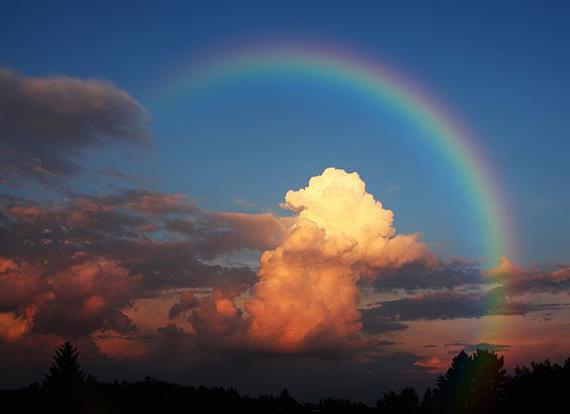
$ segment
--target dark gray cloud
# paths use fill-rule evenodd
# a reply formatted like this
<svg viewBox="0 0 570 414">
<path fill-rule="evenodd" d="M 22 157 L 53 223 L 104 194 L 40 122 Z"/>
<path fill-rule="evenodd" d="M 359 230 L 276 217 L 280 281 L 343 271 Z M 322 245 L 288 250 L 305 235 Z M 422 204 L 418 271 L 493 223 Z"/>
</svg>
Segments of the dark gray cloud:
<svg viewBox="0 0 570 414">
<path fill-rule="evenodd" d="M 362 310 L 363 319 L 397 321 L 428 320 L 466 318 L 477 318 L 489 315 L 520 315 L 535 312 L 561 309 L 568 305 L 563 303 L 526 303 L 512 300 L 506 296 L 506 288 L 498 287 L 486 292 L 440 291 L 425 293 L 416 296 L 381 302 L 372 307 Z"/>
<path fill-rule="evenodd" d="M 84 80 L 62 76 L 52 76 L 40 78 L 29 77 L 6 68 L 0 68 L 0 178 L 5 182 L 17 181 L 22 178 L 33 179 L 48 183 L 83 170 L 78 159 L 85 149 L 107 143 L 116 142 L 146 145 L 149 141 L 148 123 L 149 117 L 145 109 L 129 95 L 108 82 L 95 80 Z"/>
<path fill-rule="evenodd" d="M 363 330 L 370 334 L 379 334 L 388 332 L 399 331 L 407 329 L 406 325 L 400 322 L 395 321 L 390 318 L 383 315 L 378 314 L 368 309 L 362 311 L 362 316 Z"/>
<path fill-rule="evenodd" d="M 244 265 L 240 266 L 209 263 L 203 260 L 201 243 L 207 243 L 211 253 L 215 244 L 203 238 L 181 237 L 168 231 L 164 223 L 173 217 L 195 215 L 198 219 L 206 215 L 190 201 L 181 196 L 141 190 L 128 190 L 117 194 L 101 196 L 79 196 L 57 205 L 41 205 L 32 201 L 8 196 L 0 196 L 0 312 L 10 312 L 6 317 L 17 329 L 2 334 L 17 337 L 23 334 L 60 335 L 77 338 L 105 328 L 124 334 L 131 334 L 136 328 L 124 312 L 138 298 L 160 296 L 165 289 L 199 287 L 234 289 L 240 293 L 255 280 L 254 270 Z M 212 304 L 204 302 L 199 314 L 194 315 L 193 323 L 202 326 L 201 331 L 206 332 L 207 312 L 212 310 Z M 210 216 L 205 222 L 204 227 L 227 226 L 225 221 L 218 225 Z M 226 253 L 227 246 L 218 248 L 218 254 Z"/>
<path fill-rule="evenodd" d="M 409 292 L 413 292 L 428 289 L 450 289 L 461 286 L 468 285 L 479 285 L 485 283 L 485 280 L 481 273 L 480 267 L 478 263 L 456 260 L 449 262 L 441 262 L 435 267 L 427 267 L 420 264 L 414 264 L 395 270 L 390 273 L 377 278 L 374 282 L 374 287 L 379 291 L 383 291 L 404 290 Z"/>
<path fill-rule="evenodd" d="M 65 265 L 75 253 L 80 252 L 117 260 L 134 272 L 144 275 L 144 285 L 149 291 L 177 287 L 217 286 L 248 283 L 256 279 L 253 271 L 245 265 L 224 265 L 220 263 L 212 263 L 207 260 L 243 247 L 251 247 L 251 233 L 261 233 L 277 221 L 266 215 L 240 215 L 235 225 L 225 215 L 218 220 L 219 213 L 211 214 L 196 207 L 193 202 L 175 194 L 166 194 L 144 190 L 127 190 L 120 193 L 103 196 L 79 196 L 59 205 L 44 206 L 28 200 L 3 197 L 0 220 L 0 246 L 3 256 L 23 258 L 29 261 L 44 262 L 53 270 Z M 195 234 L 189 231 L 182 235 L 169 229 L 169 223 L 181 217 L 190 217 L 196 228 Z M 223 241 L 220 231 L 234 241 L 229 245 Z M 244 227 L 239 224 L 245 220 L 248 224 Z"/>
<path fill-rule="evenodd" d="M 232 251 L 249 249 L 261 251 L 277 247 L 283 239 L 288 230 L 288 219 L 279 217 L 268 213 L 254 214 L 219 212 L 196 211 L 195 216 L 188 220 L 188 217 L 169 220 L 165 225 L 168 230 L 179 234 L 188 239 L 196 241 L 202 255 L 206 257 L 216 256 L 221 251 Z"/>
<path fill-rule="evenodd" d="M 511 274 L 504 275 L 494 279 L 496 281 L 505 285 L 510 295 L 518 295 L 530 292 L 540 292 L 557 293 L 570 291 L 570 266 L 566 265 L 557 265 L 544 270 L 522 271 Z"/>
<path fill-rule="evenodd" d="M 547 268 L 527 270 L 517 269 L 510 273 L 489 274 L 489 272 L 482 269 L 479 263 L 459 260 L 448 262 L 442 261 L 435 268 L 430 268 L 416 264 L 411 265 L 395 270 L 388 274 L 383 274 L 374 281 L 373 285 L 377 291 L 385 292 L 402 290 L 408 292 L 420 292 L 424 290 L 449 290 L 457 288 L 472 287 L 476 288 L 484 285 L 495 284 L 504 286 L 510 296 L 516 296 L 531 292 L 542 292 L 557 293 L 570 291 L 570 266 L 562 264 L 551 266 Z"/>
<path fill-rule="evenodd" d="M 491 351 L 500 352 L 505 351 L 511 348 L 511 346 L 509 345 L 498 344 L 484 343 L 479 343 L 475 344 L 464 344 L 464 348 L 463 349 L 468 352 L 473 352 L 479 350 L 487 350 Z"/>
<path fill-rule="evenodd" d="M 23 330 L 12 334 L 4 332 L 4 336 L 17 339 L 26 331 L 44 334 L 57 334 L 72 337 L 88 334 L 97 329 L 111 328 L 121 332 L 127 332 L 135 329 L 129 319 L 121 310 L 130 305 L 140 286 L 141 276 L 132 273 L 115 261 L 76 253 L 71 259 L 68 265 L 59 269 L 55 272 L 48 272 L 45 266 L 31 264 L 26 261 L 0 258 L 0 300 L 0 311 L 11 312 L 13 326 L 19 326 Z"/>
<path fill-rule="evenodd" d="M 199 298 L 192 292 L 184 292 L 181 296 L 178 302 L 172 306 L 169 312 L 169 318 L 174 318 L 186 311 L 195 309 L 199 307 L 201 302 Z"/>
</svg>

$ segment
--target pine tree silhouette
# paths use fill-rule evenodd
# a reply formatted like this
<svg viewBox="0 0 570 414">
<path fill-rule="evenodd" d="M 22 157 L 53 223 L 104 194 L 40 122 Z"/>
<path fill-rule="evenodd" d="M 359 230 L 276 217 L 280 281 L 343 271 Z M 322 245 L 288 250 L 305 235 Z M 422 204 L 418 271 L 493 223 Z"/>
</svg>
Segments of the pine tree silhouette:
<svg viewBox="0 0 570 414">
<path fill-rule="evenodd" d="M 465 351 L 461 351 L 457 356 L 453 358 L 452 363 L 446 374 L 438 378 L 436 392 L 437 392 L 439 411 L 444 413 L 463 412 L 467 412 L 469 405 L 469 394 L 471 387 L 470 382 L 471 378 L 469 374 L 471 358 Z"/>
<path fill-rule="evenodd" d="M 476 413 L 491 413 L 499 410 L 507 379 L 505 370 L 503 369 L 504 361 L 503 357 L 499 357 L 495 352 L 484 349 L 479 349 L 471 355 L 462 351 L 454 358 L 450 367 L 445 375 L 438 378 L 436 392 L 440 413 L 461 413 L 465 414 Z"/>
<path fill-rule="evenodd" d="M 68 341 L 59 347 L 52 357 L 53 360 L 48 373 L 46 373 L 44 381 L 44 386 L 50 388 L 65 389 L 76 388 L 85 382 L 85 375 L 81 367 L 79 360 L 79 350 L 71 344 L 72 343 Z"/>
<path fill-rule="evenodd" d="M 383 397 L 378 400 L 376 404 L 377 409 L 381 412 L 398 414 L 400 413 L 411 414 L 419 412 L 420 406 L 420 400 L 414 388 L 407 387 L 402 389 L 400 393 L 393 391 L 383 393 Z"/>
</svg>

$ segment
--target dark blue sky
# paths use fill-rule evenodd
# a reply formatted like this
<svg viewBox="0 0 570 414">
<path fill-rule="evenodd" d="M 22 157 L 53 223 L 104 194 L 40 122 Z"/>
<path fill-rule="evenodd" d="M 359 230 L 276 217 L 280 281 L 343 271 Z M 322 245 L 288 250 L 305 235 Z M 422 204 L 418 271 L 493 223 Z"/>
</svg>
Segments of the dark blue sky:
<svg viewBox="0 0 570 414">
<path fill-rule="evenodd" d="M 155 187 L 199 197 L 206 207 L 223 210 L 245 208 L 235 204 L 237 198 L 255 205 L 247 210 L 275 209 L 287 189 L 301 187 L 308 177 L 331 165 L 360 172 L 374 194 L 396 213 L 396 224 L 403 232 L 422 231 L 428 241 L 443 243 L 448 253 L 477 258 L 482 250 L 462 186 L 434 151 L 413 137 L 421 133 L 400 122 L 388 108 L 381 108 L 349 90 L 303 78 L 268 78 L 232 83 L 159 106 L 153 88 L 189 61 L 236 44 L 284 38 L 293 43 L 313 42 L 345 49 L 379 62 L 389 61 L 431 89 L 469 125 L 491 157 L 504 182 L 521 247 L 519 261 L 526 263 L 562 262 L 567 259 L 570 242 L 569 144 L 570 120 L 570 56 L 568 47 L 570 6 L 561 2 L 403 2 L 168 2 L 24 2 L 2 2 L 0 21 L 0 63 L 29 75 L 40 76 L 57 73 L 82 78 L 108 79 L 141 101 L 152 115 L 153 149 L 126 157 L 108 153 L 90 161 L 94 166 L 121 163 L 124 171 L 145 174 Z"/>
</svg>

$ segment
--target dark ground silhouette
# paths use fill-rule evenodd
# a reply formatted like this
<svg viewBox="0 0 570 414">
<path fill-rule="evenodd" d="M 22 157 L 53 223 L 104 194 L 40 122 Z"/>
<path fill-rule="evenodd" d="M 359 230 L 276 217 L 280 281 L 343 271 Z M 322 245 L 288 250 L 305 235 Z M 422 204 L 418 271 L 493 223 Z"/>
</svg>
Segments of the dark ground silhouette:
<svg viewBox="0 0 570 414">
<path fill-rule="evenodd" d="M 561 365 L 547 360 L 516 368 L 513 375 L 507 375 L 503 368 L 504 360 L 493 351 L 479 350 L 471 354 L 462 351 L 454 358 L 450 367 L 444 375 L 440 376 L 433 388 L 428 388 L 422 397 L 411 387 L 382 394 L 374 407 L 344 399 L 327 398 L 315 403 L 298 403 L 285 388 L 279 396 L 261 396 L 255 398 L 239 394 L 235 389 L 184 386 L 148 377 L 142 381 L 103 383 L 84 373 L 79 362 L 79 350 L 67 341 L 54 353 L 52 363 L 41 384 L 36 383 L 18 390 L 0 391 L 0 408 L 1 412 L 110 413 L 252 413 L 445 413 L 469 414 L 476 413 L 523 412 L 562 413 L 568 405 L 570 388 L 570 357 Z"/>
</svg>

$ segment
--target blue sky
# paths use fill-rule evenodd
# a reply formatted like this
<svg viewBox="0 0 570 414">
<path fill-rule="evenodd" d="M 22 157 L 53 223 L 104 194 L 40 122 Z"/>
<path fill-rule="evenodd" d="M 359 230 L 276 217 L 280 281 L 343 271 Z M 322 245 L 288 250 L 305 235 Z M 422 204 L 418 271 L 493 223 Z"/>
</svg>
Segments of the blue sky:
<svg viewBox="0 0 570 414">
<path fill-rule="evenodd" d="M 567 161 L 570 101 L 567 7 L 563 2 L 480 2 L 460 5 L 455 2 L 360 2 L 348 5 L 324 2 L 145 2 L 102 3 L 64 2 L 4 2 L 0 28 L 0 63 L 29 75 L 40 76 L 56 73 L 83 78 L 108 79 L 138 99 L 152 114 L 153 147 L 128 156 L 103 154 L 92 165 L 121 162 L 124 170 L 146 175 L 154 187 L 196 196 L 208 208 L 220 210 L 245 209 L 233 202 L 240 198 L 253 205 L 248 211 L 276 209 L 286 190 L 303 185 L 308 177 L 331 165 L 359 171 L 374 194 L 396 213 L 396 225 L 405 232 L 422 231 L 428 241 L 443 243 L 448 253 L 477 259 L 482 252 L 464 191 L 434 150 L 420 145 L 415 131 L 384 108 L 349 90 L 303 78 L 270 78 L 231 83 L 159 106 L 153 88 L 189 61 L 229 46 L 262 40 L 282 39 L 301 44 L 308 41 L 346 49 L 374 60 L 390 62 L 427 86 L 470 126 L 493 161 L 504 182 L 521 248 L 519 259 L 523 264 L 561 262 L 567 259 L 570 242 L 570 196 L 567 190 L 570 165 Z"/>
<path fill-rule="evenodd" d="M 379 392 L 408 385 L 425 386 L 447 369 L 454 353 L 488 343 L 504 355 L 508 368 L 548 357 L 555 361 L 569 351 L 570 289 L 570 162 L 569 2 L 337 1 L 182 2 L 0 1 L 0 372 L 0 387 L 19 386 L 41 378 L 53 349 L 70 337 L 80 346 L 87 371 L 107 380 L 151 376 L 187 383 L 232 386 L 249 393 L 275 393 L 287 385 L 296 397 L 318 399 L 328 394 L 374 402 Z M 500 184 L 520 251 L 490 270 L 470 192 L 454 165 L 407 115 L 344 82 L 298 73 L 276 72 L 231 77 L 180 92 L 167 100 L 163 91 L 178 86 L 170 81 L 185 68 L 214 54 L 257 43 L 322 46 L 393 68 L 428 90 L 460 119 L 486 154 Z M 360 179 L 330 166 L 359 172 L 369 193 L 394 212 L 395 221 L 363 191 Z M 294 212 L 279 209 L 289 189 L 288 204 Z"/>
</svg>

